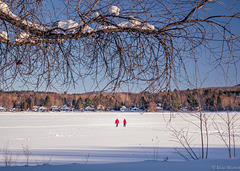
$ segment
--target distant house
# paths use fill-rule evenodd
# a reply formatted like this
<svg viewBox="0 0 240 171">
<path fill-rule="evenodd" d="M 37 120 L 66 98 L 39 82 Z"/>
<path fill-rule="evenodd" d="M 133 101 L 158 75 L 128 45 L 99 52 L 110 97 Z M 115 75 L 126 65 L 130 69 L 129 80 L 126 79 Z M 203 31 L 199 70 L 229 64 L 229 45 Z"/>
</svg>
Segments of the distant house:
<svg viewBox="0 0 240 171">
<path fill-rule="evenodd" d="M 70 106 L 64 105 L 60 107 L 60 110 L 63 111 L 67 112 L 72 111 L 72 108 L 68 107 Z"/>
<path fill-rule="evenodd" d="M 57 107 L 59 106 L 51 106 L 51 111 L 53 112 L 57 112 L 61 110 Z"/>
<path fill-rule="evenodd" d="M 1 106 L 0 107 L 0 112 L 5 112 L 6 110 L 7 109 Z"/>
<path fill-rule="evenodd" d="M 133 112 L 138 112 L 139 110 L 139 108 L 135 107 L 134 107 L 130 110 Z"/>
<path fill-rule="evenodd" d="M 94 111 L 95 109 L 89 106 L 88 105 L 85 109 L 85 111 Z"/>
<path fill-rule="evenodd" d="M 10 108 L 10 112 L 15 112 L 16 110 L 16 108 L 12 108 L 11 110 Z"/>
<path fill-rule="evenodd" d="M 39 113 L 40 112 L 47 112 L 47 107 L 41 106 L 38 108 Z"/>
<path fill-rule="evenodd" d="M 106 111 L 114 111 L 114 109 L 108 108 L 107 107 Z"/>
<path fill-rule="evenodd" d="M 163 108 L 159 106 L 156 107 L 156 112 L 164 111 L 163 110 Z"/>
<path fill-rule="evenodd" d="M 105 108 L 103 107 L 105 106 L 99 105 L 97 107 L 97 111 L 104 111 Z"/>
<path fill-rule="evenodd" d="M 33 106 L 33 109 L 31 109 L 35 112 L 39 111 L 39 108 L 42 106 Z"/>
<path fill-rule="evenodd" d="M 200 111 L 200 107 L 198 106 L 193 109 L 196 111 Z"/>
<path fill-rule="evenodd" d="M 124 106 L 123 105 L 120 109 L 121 112 L 126 112 L 127 110 L 128 109 Z"/>
<path fill-rule="evenodd" d="M 181 111 L 183 112 L 187 112 L 188 110 L 187 106 L 186 108 L 185 106 L 184 109 L 183 107 Z"/>
</svg>

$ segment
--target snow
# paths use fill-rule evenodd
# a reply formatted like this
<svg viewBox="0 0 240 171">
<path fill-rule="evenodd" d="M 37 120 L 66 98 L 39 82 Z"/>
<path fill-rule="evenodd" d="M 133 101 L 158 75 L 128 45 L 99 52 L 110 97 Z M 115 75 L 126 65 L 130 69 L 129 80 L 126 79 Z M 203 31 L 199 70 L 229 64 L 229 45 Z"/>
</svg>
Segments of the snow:
<svg viewBox="0 0 240 171">
<path fill-rule="evenodd" d="M 82 29 L 82 33 L 86 34 L 84 33 L 90 33 L 94 31 L 94 29 L 87 25 Z"/>
<path fill-rule="evenodd" d="M 239 159 L 232 160 L 228 160 L 227 151 L 223 142 L 216 136 L 217 132 L 212 128 L 209 129 L 209 160 L 203 160 L 186 162 L 174 151 L 173 147 L 178 147 L 182 150 L 178 144 L 172 140 L 168 120 L 172 117 L 170 125 L 177 129 L 189 126 L 189 134 L 195 136 L 192 143 L 197 154 L 200 154 L 201 145 L 199 139 L 199 130 L 178 115 L 167 112 L 157 113 L 121 112 L 54 112 L 47 113 L 35 112 L 24 112 L 14 113 L 0 112 L 0 147 L 2 150 L 0 154 L 3 154 L 3 149 L 7 147 L 10 152 L 14 161 L 13 166 L 23 166 L 21 167 L 11 167 L 12 170 L 60 170 L 68 169 L 71 170 L 118 170 L 136 168 L 131 170 L 146 170 L 147 167 L 149 171 L 165 168 L 168 170 L 179 168 L 186 168 L 183 170 L 191 170 L 196 167 L 200 170 L 212 170 L 212 167 L 225 167 L 229 166 L 234 167 L 239 167 Z M 29 146 L 30 156 L 29 164 L 32 167 L 26 167 L 26 159 L 23 153 L 23 147 Z M 191 115 L 186 117 L 194 123 L 198 123 L 197 119 Z M 119 127 L 115 127 L 114 122 L 117 117 L 120 121 Z M 237 144 L 237 158 L 239 158 L 240 152 L 239 144 Z M 125 118 L 127 121 L 127 127 L 123 127 L 122 123 Z M 3 160 L 0 160 L 0 166 L 5 166 Z M 0 167 L 0 170 L 7 170 L 10 168 L 4 167 Z M 215 120 L 219 123 L 221 120 Z M 167 158 L 167 162 L 163 162 Z"/>
<path fill-rule="evenodd" d="M 141 22 L 137 20 L 137 19 L 132 16 L 129 17 L 132 18 L 128 21 L 125 21 L 118 24 L 119 27 L 128 28 L 133 28 L 131 27 L 139 28 L 141 24 Z"/>
<path fill-rule="evenodd" d="M 32 27 L 41 31 L 47 31 L 53 29 L 53 30 L 52 33 L 61 34 L 69 33 L 75 33 L 77 27 L 82 26 L 85 24 L 82 22 L 78 23 L 72 20 L 59 21 L 57 25 L 57 28 L 54 29 L 51 27 L 47 27 L 36 24 L 26 20 L 23 20 L 21 22 L 26 25 L 30 27 Z M 118 27 L 126 28 L 135 28 L 143 30 L 154 30 L 155 26 L 148 23 L 142 23 L 132 16 L 129 17 L 132 18 L 128 21 L 124 21 L 118 24 Z M 22 20 L 14 14 L 12 12 L 9 8 L 8 5 L 1 1 L 0 2 L 0 11 L 8 15 L 14 19 L 18 20 Z M 117 27 L 115 26 L 101 26 L 95 29 L 91 28 L 91 27 L 87 25 L 81 30 L 83 34 L 101 30 L 110 29 L 116 29 Z M 118 17 L 120 10 L 117 6 L 112 5 L 109 9 L 109 13 L 114 15 Z M 17 39 L 15 41 L 20 42 L 29 37 L 29 33 L 21 33 Z M 6 33 L 7 32 L 1 31 L 0 36 L 6 39 L 8 37 Z M 93 18 L 96 18 L 101 14 L 97 11 L 93 13 Z"/>
<path fill-rule="evenodd" d="M 145 30 L 154 30 L 155 28 L 155 26 L 148 23 L 145 23 L 141 24 L 141 22 L 136 19 L 132 16 L 129 17 L 131 18 L 129 21 L 125 21 L 118 24 L 119 27 L 126 28 L 133 28 Z"/>
<path fill-rule="evenodd" d="M 108 30 L 112 29 L 116 29 L 118 27 L 114 26 L 106 26 L 102 25 L 100 26 L 96 29 L 97 31 L 100 30 L 105 30 L 110 29 Z"/>
<path fill-rule="evenodd" d="M 78 23 L 75 21 L 71 20 L 59 21 L 57 24 L 57 28 L 54 29 L 51 27 L 47 27 L 36 24 L 26 20 L 22 20 L 21 22 L 26 25 L 30 27 L 32 27 L 41 31 L 45 31 L 53 29 L 53 30 L 52 33 L 61 34 L 69 33 L 75 33 L 77 27 L 85 25 L 83 22 Z M 145 30 L 154 30 L 155 26 L 148 23 L 142 23 L 132 16 L 129 17 L 132 18 L 128 21 L 124 21 L 118 24 L 118 27 L 126 28 L 135 28 Z M 115 26 L 101 26 L 95 29 L 94 29 L 87 25 L 84 26 L 81 31 L 83 34 L 101 30 L 110 29 L 116 29 L 117 27 Z M 19 17 L 12 13 L 13 12 L 9 9 L 8 5 L 1 1 L 0 2 L 0 11 L 7 14 L 8 15 L 17 20 L 21 20 Z M 113 5 L 109 9 L 109 13 L 114 15 L 118 17 L 120 10 L 118 7 Z M 19 42 L 20 42 L 29 37 L 29 33 L 21 33 L 19 37 L 15 40 Z M 100 14 L 100 13 L 96 11 L 92 14 L 93 18 L 97 18 Z M 5 38 L 8 36 L 2 31 L 1 30 L 0 35 L 1 37 Z"/>
<path fill-rule="evenodd" d="M 0 31 L 0 36 L 5 39 L 8 40 L 8 33 L 4 31 Z"/>
<path fill-rule="evenodd" d="M 58 28 L 60 28 L 64 30 L 67 30 L 72 29 L 78 27 L 79 24 L 76 22 L 72 20 L 67 20 L 63 21 L 59 21 L 58 24 Z"/>
<path fill-rule="evenodd" d="M 13 18 L 13 19 L 17 20 L 21 20 L 21 18 L 14 14 L 12 12 L 9 8 L 8 5 L 1 1 L 0 2 L 0 11 L 1 11 L 6 14 Z M 30 27 L 35 27 L 33 28 L 43 31 L 45 31 L 52 28 L 49 27 L 44 27 L 37 24 L 35 24 L 31 22 L 26 20 L 22 20 L 22 23 Z"/>
<path fill-rule="evenodd" d="M 131 20 L 129 21 L 134 24 L 134 26 L 142 25 L 140 24 L 142 23 L 135 18 L 136 17 L 131 16 L 130 15 Z"/>
<path fill-rule="evenodd" d="M 81 22 L 79 24 L 76 22 L 72 20 L 68 20 L 64 21 L 59 21 L 58 24 L 58 28 L 60 28 L 64 30 L 67 30 L 73 33 L 75 32 L 75 29 L 73 29 L 79 26 L 83 26 L 84 24 L 85 23 Z M 94 29 L 87 25 L 85 25 L 82 29 L 82 33 L 90 33 L 94 31 Z M 59 31 L 59 29 L 57 33 L 61 33 Z"/>
<path fill-rule="evenodd" d="M 21 32 L 19 36 L 18 37 L 17 39 L 16 37 L 16 42 L 21 42 L 27 39 L 28 37 L 29 39 L 30 34 L 25 32 Z"/>
<path fill-rule="evenodd" d="M 93 14 L 93 18 L 97 18 L 100 14 L 99 12 L 94 12 Z"/>
<path fill-rule="evenodd" d="M 30 27 L 32 27 L 39 30 L 44 31 L 46 31 L 52 29 L 51 27 L 45 27 L 31 22 L 26 20 L 23 20 L 22 23 Z"/>
<path fill-rule="evenodd" d="M 155 28 L 155 26 L 148 23 L 144 23 L 144 25 L 140 28 L 143 30 L 154 30 Z"/>
<path fill-rule="evenodd" d="M 119 15 L 120 9 L 116 6 L 111 6 L 109 9 L 109 13 L 112 14 L 113 14 L 117 16 Z"/>
<path fill-rule="evenodd" d="M 86 34 L 84 33 L 90 33 L 94 31 L 94 29 L 87 25 L 85 25 L 82 29 L 82 33 Z M 79 26 L 83 26 L 85 24 L 82 22 L 80 22 Z"/>
<path fill-rule="evenodd" d="M 150 161 L 138 162 L 126 163 L 104 164 L 86 164 L 82 165 L 76 164 L 52 166 L 48 165 L 43 165 L 35 167 L 26 167 L 28 166 L 20 167 L 8 167 L 0 168 L 1 171 L 33 171 L 31 170 L 38 171 L 81 171 L 79 170 L 88 171 L 136 171 L 134 170 L 141 171 L 173 171 L 177 170 L 182 171 L 203 171 L 226 170 L 240 170 L 239 160 L 202 160 L 202 161 L 182 162 L 158 162 Z"/>
<path fill-rule="evenodd" d="M 119 27 L 127 28 L 130 28 L 134 26 L 133 23 L 132 23 L 129 21 L 125 21 L 118 24 Z"/>
<path fill-rule="evenodd" d="M 0 11 L 6 14 L 15 19 L 21 19 L 19 17 L 12 13 L 8 6 L 8 5 L 1 1 L 0 2 Z"/>
<path fill-rule="evenodd" d="M 2 12 L 7 13 L 9 10 L 8 5 L 1 1 L 0 2 L 0 9 Z"/>
</svg>

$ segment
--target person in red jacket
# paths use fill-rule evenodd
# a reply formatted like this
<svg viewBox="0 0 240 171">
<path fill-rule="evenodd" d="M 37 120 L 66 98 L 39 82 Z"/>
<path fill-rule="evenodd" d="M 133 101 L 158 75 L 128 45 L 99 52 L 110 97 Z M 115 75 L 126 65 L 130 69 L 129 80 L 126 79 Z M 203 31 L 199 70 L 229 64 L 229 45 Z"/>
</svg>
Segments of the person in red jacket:
<svg viewBox="0 0 240 171">
<path fill-rule="evenodd" d="M 118 127 L 119 121 L 117 118 L 115 121 L 116 127 Z"/>
<path fill-rule="evenodd" d="M 126 127 L 127 122 L 125 118 L 123 121 L 124 128 L 125 127 Z"/>
</svg>

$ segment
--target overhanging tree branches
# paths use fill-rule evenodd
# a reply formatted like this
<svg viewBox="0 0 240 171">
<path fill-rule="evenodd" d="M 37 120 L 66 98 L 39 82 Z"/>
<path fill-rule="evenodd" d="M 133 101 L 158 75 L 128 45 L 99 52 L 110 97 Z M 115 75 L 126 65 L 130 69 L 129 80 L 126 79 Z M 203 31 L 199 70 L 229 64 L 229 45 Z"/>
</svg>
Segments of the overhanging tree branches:
<svg viewBox="0 0 240 171">
<path fill-rule="evenodd" d="M 49 1 L 29 1 L 16 0 L 9 2 L 0 1 L 0 43 L 1 72 L 0 76 L 3 81 L 2 89 L 12 85 L 12 81 L 21 79 L 23 85 L 36 86 L 45 85 L 50 86 L 56 83 L 67 86 L 75 85 L 79 80 L 90 76 L 96 83 L 105 82 L 106 88 L 113 90 L 120 87 L 123 83 L 136 82 L 147 83 L 146 89 L 154 88 L 170 87 L 171 80 L 178 77 L 178 70 L 185 70 L 185 59 L 200 48 L 207 48 L 216 59 L 219 65 L 227 64 L 238 60 L 235 54 L 239 49 L 239 36 L 231 30 L 231 23 L 239 21 L 240 17 L 233 7 L 225 13 L 212 15 L 206 8 L 216 8 L 217 1 L 204 0 L 192 1 L 169 1 L 165 2 L 159 1 L 115 1 L 111 2 L 105 1 L 80 1 L 74 0 L 53 2 Z M 215 41 L 217 45 L 223 45 L 216 48 L 210 44 Z"/>
</svg>

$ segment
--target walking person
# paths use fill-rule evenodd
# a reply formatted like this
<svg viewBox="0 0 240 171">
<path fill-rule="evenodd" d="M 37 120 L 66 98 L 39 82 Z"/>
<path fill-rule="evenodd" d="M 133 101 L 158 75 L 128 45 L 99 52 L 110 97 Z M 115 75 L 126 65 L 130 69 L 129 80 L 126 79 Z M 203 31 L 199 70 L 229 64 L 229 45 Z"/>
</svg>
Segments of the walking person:
<svg viewBox="0 0 240 171">
<path fill-rule="evenodd" d="M 123 126 L 126 127 L 127 122 L 125 118 L 123 121 Z"/>
<path fill-rule="evenodd" d="M 119 121 L 118 117 L 115 121 L 116 127 L 118 127 Z"/>
</svg>

